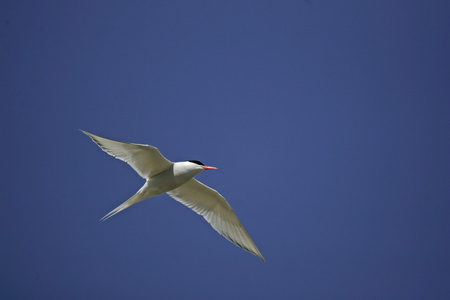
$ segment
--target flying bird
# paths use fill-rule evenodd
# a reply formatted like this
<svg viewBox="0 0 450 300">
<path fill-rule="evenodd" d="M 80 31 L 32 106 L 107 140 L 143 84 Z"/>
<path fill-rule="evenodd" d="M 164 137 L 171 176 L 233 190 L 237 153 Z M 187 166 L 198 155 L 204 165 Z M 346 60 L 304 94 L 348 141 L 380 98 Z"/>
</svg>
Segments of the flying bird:
<svg viewBox="0 0 450 300">
<path fill-rule="evenodd" d="M 266 261 L 224 197 L 215 190 L 196 180 L 194 176 L 205 170 L 215 170 L 215 167 L 206 166 L 199 161 L 193 160 L 174 163 L 166 159 L 157 148 L 149 145 L 120 142 L 102 137 L 80 130 L 87 135 L 104 151 L 110 155 L 127 163 L 146 181 L 136 194 L 104 216 L 101 220 L 103 221 L 131 206 L 145 199 L 165 193 L 202 216 L 215 230 L 237 246 L 257 256 Z"/>
</svg>

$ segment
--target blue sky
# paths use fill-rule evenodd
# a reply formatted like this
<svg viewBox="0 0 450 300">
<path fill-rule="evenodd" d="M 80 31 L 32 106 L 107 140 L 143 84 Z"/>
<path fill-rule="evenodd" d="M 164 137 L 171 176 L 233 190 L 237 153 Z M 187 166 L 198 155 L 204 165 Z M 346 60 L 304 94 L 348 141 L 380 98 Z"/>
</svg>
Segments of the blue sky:
<svg viewBox="0 0 450 300">
<path fill-rule="evenodd" d="M 0 5 L 0 85 L 2 146 L 0 236 L 0 297 L 6 299 L 419 299 L 450 299 L 450 4 L 446 1 L 412 1 L 3 1 Z M 227 199 L 265 258 L 265 263 L 228 242 L 195 213 L 165 195 L 139 203 L 103 223 L 98 220 L 137 191 L 144 181 L 126 164 L 105 154 L 78 129 L 121 141 L 155 145 L 171 161 L 195 159 L 220 169 L 199 174 L 197 179 L 219 191 Z"/>
</svg>

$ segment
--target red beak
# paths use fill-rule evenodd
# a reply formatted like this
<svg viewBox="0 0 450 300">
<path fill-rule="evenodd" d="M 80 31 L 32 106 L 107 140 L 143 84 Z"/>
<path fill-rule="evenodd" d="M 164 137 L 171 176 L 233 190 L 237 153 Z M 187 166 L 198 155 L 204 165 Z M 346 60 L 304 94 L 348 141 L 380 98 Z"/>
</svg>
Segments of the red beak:
<svg viewBox="0 0 450 300">
<path fill-rule="evenodd" d="M 209 166 L 202 166 L 203 169 L 208 170 L 213 170 L 217 169 L 217 168 Z"/>
</svg>

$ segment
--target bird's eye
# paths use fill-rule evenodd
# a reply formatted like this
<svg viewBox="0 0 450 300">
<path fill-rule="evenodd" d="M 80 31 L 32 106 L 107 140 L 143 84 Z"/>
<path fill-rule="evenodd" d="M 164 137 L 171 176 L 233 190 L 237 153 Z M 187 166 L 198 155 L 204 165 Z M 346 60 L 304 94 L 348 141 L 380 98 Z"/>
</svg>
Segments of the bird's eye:
<svg viewBox="0 0 450 300">
<path fill-rule="evenodd" d="M 205 165 L 201 162 L 196 160 L 190 160 L 188 161 L 199 165 L 203 166 Z"/>
</svg>

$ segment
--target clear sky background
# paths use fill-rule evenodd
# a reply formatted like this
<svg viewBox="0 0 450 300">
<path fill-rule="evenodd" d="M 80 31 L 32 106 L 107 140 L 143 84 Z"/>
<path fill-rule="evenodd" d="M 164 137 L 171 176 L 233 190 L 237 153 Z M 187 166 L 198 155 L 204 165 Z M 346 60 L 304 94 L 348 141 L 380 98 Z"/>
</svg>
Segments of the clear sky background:
<svg viewBox="0 0 450 300">
<path fill-rule="evenodd" d="M 448 1 L 309 1 L 2 1 L 0 5 L 0 71 L 1 127 L 0 298 L 10 299 L 450 299 L 450 5 Z M 224 194 L 264 256 L 266 263 L 221 238 L 202 218 L 165 194 L 142 202 L 101 223 L 99 219 L 136 192 L 145 182 L 126 164 L 103 153 L 80 129 L 121 141 L 155 145 L 171 161 L 195 159 L 220 169 L 201 173 L 196 178 Z"/>
</svg>

